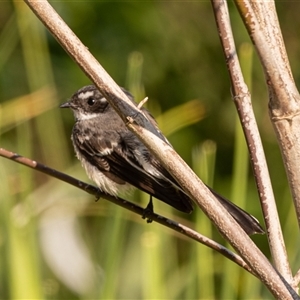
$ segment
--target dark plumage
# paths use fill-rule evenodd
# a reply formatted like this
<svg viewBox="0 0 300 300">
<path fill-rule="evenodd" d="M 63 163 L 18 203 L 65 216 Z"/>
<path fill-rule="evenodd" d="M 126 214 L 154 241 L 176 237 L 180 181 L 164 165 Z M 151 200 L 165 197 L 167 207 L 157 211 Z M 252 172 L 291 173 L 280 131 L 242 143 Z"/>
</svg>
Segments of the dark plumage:
<svg viewBox="0 0 300 300">
<path fill-rule="evenodd" d="M 95 86 L 90 85 L 84 87 L 76 92 L 69 101 L 61 105 L 62 109 L 67 107 L 72 109 L 76 120 L 72 133 L 72 140 L 76 154 L 86 171 L 89 178 L 95 182 L 100 189 L 107 193 L 115 196 L 121 191 L 126 191 L 132 186 L 138 188 L 160 200 L 183 212 L 188 213 L 192 212 L 193 208 L 192 201 L 157 159 L 152 155 L 141 141 L 130 131 L 126 127 L 124 123 L 119 116 Z M 259 233 L 264 232 L 256 220 L 256 219 L 232 203 L 222 197 L 211 190 L 223 205 L 237 221 L 248 234 Z M 150 121 L 156 124 L 154 119 L 146 109 L 142 109 L 144 113 Z M 130 99 L 135 103 L 130 93 L 123 89 Z M 162 139 L 168 143 L 168 142 L 162 134 Z"/>
</svg>

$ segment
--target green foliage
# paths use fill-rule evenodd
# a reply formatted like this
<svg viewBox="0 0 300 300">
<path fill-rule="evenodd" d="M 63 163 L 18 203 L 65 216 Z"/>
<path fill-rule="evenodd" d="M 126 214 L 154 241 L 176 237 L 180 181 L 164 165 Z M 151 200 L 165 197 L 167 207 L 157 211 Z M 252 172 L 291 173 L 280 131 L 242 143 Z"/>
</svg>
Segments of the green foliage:
<svg viewBox="0 0 300 300">
<path fill-rule="evenodd" d="M 102 200 L 96 203 L 90 196 L 70 186 L 4 159 L 0 159 L 0 298 L 65 299 L 235 299 L 265 299 L 270 296 L 258 280 L 211 250 L 156 224 L 147 224 L 140 218 Z M 233 200 L 260 219 L 261 215 L 252 176 L 248 169 L 248 161 L 239 127 L 236 122 L 234 106 L 230 99 L 230 91 L 226 68 L 209 2 L 111 2 L 63 1 L 52 3 L 64 19 L 119 84 L 130 89 L 139 102 L 148 95 L 147 107 L 157 118 L 161 128 L 176 149 L 203 179 L 223 194 L 232 196 Z M 29 157 L 84 180 L 86 176 L 75 158 L 69 137 L 73 120 L 71 115 L 57 107 L 80 87 L 89 83 L 86 77 L 48 33 L 23 2 L 2 2 L 0 13 L 0 146 Z M 257 57 L 253 57 L 253 70 L 248 71 L 248 76 L 253 78 L 253 100 L 270 168 L 291 263 L 297 267 L 299 240 L 292 233 L 297 226 L 279 152 L 267 113 L 267 95 Z M 159 213 L 186 223 L 203 233 L 224 243 L 209 221 L 198 209 L 190 216 L 182 215 L 157 200 L 154 209 Z M 293 60 L 299 52 L 299 43 L 295 43 L 298 32 L 289 31 L 299 27 L 287 19 L 283 26 L 296 80 L 300 79 L 298 60 Z M 230 7 L 238 46 L 249 40 L 235 9 Z M 287 15 L 296 13 L 295 2 L 291 5 L 285 2 L 279 13 L 284 22 Z M 266 237 L 253 237 L 264 253 L 268 254 Z M 149 197 L 139 192 L 128 197 L 145 205 Z M 293 21 L 300 22 L 296 16 Z"/>
</svg>

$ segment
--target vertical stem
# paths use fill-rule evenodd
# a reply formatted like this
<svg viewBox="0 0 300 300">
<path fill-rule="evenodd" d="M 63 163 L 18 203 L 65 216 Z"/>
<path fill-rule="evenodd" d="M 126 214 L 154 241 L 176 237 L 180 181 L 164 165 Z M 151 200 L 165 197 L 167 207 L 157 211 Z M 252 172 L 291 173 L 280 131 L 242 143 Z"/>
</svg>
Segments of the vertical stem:
<svg viewBox="0 0 300 300">
<path fill-rule="evenodd" d="M 300 96 L 294 81 L 277 17 L 275 5 L 274 1 L 256 1 L 242 0 L 235 2 L 259 56 L 265 75 L 269 93 L 269 112 L 277 137 L 280 147 L 290 187 L 292 194 L 299 227 L 300 227 L 300 167 L 299 163 L 300 157 L 300 133 L 299 129 L 300 123 Z"/>
<path fill-rule="evenodd" d="M 280 224 L 275 201 L 267 165 L 265 156 L 259 132 L 252 107 L 251 98 L 241 70 L 236 50 L 227 7 L 226 1 L 212 1 L 213 7 L 223 49 L 226 59 L 228 69 L 231 81 L 233 97 L 248 146 L 252 166 L 264 216 L 270 248 L 275 265 L 279 272 L 285 277 L 288 282 L 292 281 L 291 271 L 288 262 L 287 255 Z"/>
</svg>

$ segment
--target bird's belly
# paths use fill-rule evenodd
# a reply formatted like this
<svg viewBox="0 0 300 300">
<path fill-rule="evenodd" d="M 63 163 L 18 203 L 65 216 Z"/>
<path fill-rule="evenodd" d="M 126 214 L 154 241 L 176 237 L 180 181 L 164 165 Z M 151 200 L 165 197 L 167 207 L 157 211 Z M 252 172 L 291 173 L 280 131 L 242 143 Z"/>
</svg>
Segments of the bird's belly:
<svg viewBox="0 0 300 300">
<path fill-rule="evenodd" d="M 127 193 L 131 191 L 133 187 L 129 184 L 128 183 L 120 184 L 115 182 L 109 178 L 104 174 L 96 167 L 92 165 L 86 160 L 82 158 L 83 159 L 80 159 L 81 163 L 87 174 L 90 179 L 95 182 L 95 183 L 102 191 L 111 195 L 116 196 L 121 193 Z"/>
</svg>

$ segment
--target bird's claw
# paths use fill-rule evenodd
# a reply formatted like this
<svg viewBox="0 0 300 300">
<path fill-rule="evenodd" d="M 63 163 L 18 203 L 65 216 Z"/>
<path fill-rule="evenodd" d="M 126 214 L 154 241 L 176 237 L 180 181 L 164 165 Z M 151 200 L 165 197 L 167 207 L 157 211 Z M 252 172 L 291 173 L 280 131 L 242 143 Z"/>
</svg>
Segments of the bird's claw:
<svg viewBox="0 0 300 300">
<path fill-rule="evenodd" d="M 147 216 L 154 214 L 152 213 L 154 213 L 153 207 L 152 196 L 150 196 L 150 200 L 146 208 L 144 209 L 142 217 L 144 220 L 145 218 L 147 223 L 152 223 L 153 220 Z"/>
<path fill-rule="evenodd" d="M 98 202 L 100 200 L 102 192 L 100 189 L 97 189 L 97 191 L 95 195 L 95 202 Z"/>
</svg>

